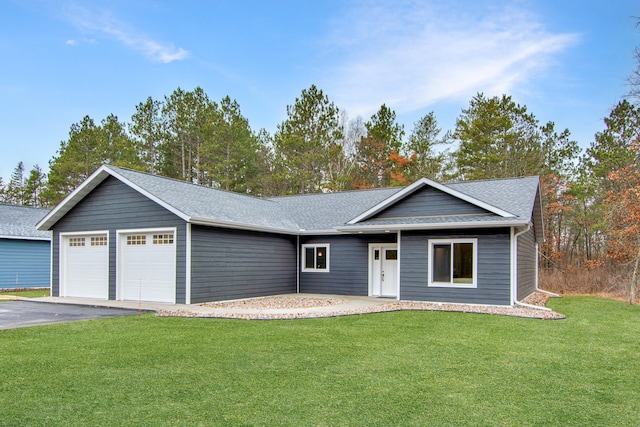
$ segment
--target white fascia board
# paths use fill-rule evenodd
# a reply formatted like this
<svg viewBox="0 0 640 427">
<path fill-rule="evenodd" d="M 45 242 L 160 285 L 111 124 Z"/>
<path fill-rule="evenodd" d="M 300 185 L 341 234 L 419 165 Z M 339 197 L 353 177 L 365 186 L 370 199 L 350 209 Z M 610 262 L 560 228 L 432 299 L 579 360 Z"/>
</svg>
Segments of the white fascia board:
<svg viewBox="0 0 640 427">
<path fill-rule="evenodd" d="M 112 173 L 105 165 L 100 167 L 67 196 L 36 225 L 36 229 L 41 230 L 49 230 L 51 226 L 61 218 L 88 194 Z"/>
<path fill-rule="evenodd" d="M 511 213 L 498 208 L 473 197 L 426 178 L 423 178 L 395 194 L 351 220 L 346 224 L 354 224 L 370 217 L 393 204 L 397 201 L 404 198 L 425 186 L 429 186 L 435 189 L 472 204 L 505 218 L 513 218 L 516 216 Z"/>
<path fill-rule="evenodd" d="M 80 185 L 73 191 L 36 225 L 37 230 L 49 230 L 52 225 L 77 204 L 110 175 L 117 179 L 128 186 L 186 221 L 188 220 L 188 216 L 159 198 L 133 183 L 123 176 L 113 170 L 106 165 L 102 165 Z"/>
<path fill-rule="evenodd" d="M 8 236 L 0 235 L 0 239 L 24 240 L 37 241 L 50 241 L 53 239 L 50 237 L 42 237 L 12 236 Z"/>
<path fill-rule="evenodd" d="M 351 227 L 347 226 L 336 227 L 336 230 L 343 232 L 354 233 L 361 232 L 365 233 L 374 231 L 421 230 L 450 229 L 466 228 L 464 229 L 475 228 L 513 227 L 528 225 L 528 220 L 509 220 L 507 221 L 483 222 L 449 222 L 441 223 L 419 224 L 388 224 L 356 226 Z"/>
<path fill-rule="evenodd" d="M 240 229 L 238 230 L 258 231 L 272 233 L 294 235 L 298 235 L 300 230 L 295 230 L 264 226 L 240 223 L 229 221 L 214 220 L 203 218 L 191 217 L 186 219 L 187 222 L 198 225 L 215 226 L 225 228 Z"/>
</svg>

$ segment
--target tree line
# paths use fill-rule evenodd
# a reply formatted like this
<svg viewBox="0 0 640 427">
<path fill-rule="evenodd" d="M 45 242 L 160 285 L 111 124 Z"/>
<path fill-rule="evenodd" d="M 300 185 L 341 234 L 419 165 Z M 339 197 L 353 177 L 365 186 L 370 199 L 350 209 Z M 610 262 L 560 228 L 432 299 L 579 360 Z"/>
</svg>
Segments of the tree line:
<svg viewBox="0 0 640 427">
<path fill-rule="evenodd" d="M 0 184 L 2 202 L 38 206 L 54 206 L 102 164 L 121 166 L 230 191 L 262 196 L 297 194 L 406 185 L 422 177 L 442 181 L 538 175 L 576 163 L 578 150 L 567 129 L 558 134 L 553 123 L 540 124 L 526 107 L 515 103 L 510 96 L 490 97 L 478 93 L 458 118 L 455 129 L 443 133 L 433 111 L 416 121 L 410 132 L 397 122 L 395 111 L 383 104 L 366 122 L 360 116 L 352 120 L 313 84 L 286 108 L 287 116 L 272 135 L 263 129 L 255 132 L 241 112 L 239 104 L 228 96 L 218 102 L 212 101 L 200 87 L 188 92 L 179 88 L 162 100 L 149 99 L 138 104 L 128 124 L 111 114 L 99 122 L 88 116 L 71 125 L 68 139 L 62 142 L 49 164 L 46 176 L 37 165 L 28 174 L 20 161 L 7 183 Z"/>
<path fill-rule="evenodd" d="M 406 185 L 422 177 L 443 181 L 502 178 L 533 175 L 540 175 L 545 239 L 540 251 L 543 268 L 550 270 L 566 271 L 576 267 L 594 268 L 611 265 L 629 272 L 631 283 L 636 283 L 640 271 L 640 170 L 638 159 L 640 144 L 640 106 L 632 101 L 639 99 L 640 74 L 637 70 L 630 78 L 630 100 L 621 100 L 604 120 L 604 127 L 583 151 L 567 129 L 557 129 L 553 122 L 539 123 L 534 114 L 507 95 L 488 97 L 480 92 L 472 98 L 456 120 L 455 128 L 443 132 L 433 111 L 421 117 L 408 132 L 396 121 L 396 112 L 384 104 L 366 122 L 361 116 L 351 120 L 315 84 L 304 90 L 286 109 L 287 116 L 272 134 L 251 128 L 238 103 L 227 96 L 216 103 L 199 86 L 190 92 L 179 88 L 161 100 L 150 97 L 138 104 L 128 124 L 111 114 L 98 123 L 88 116 L 71 125 L 68 139 L 61 142 L 45 175 L 37 165 L 27 174 L 21 161 L 6 184 L 0 179 L 0 202 L 51 207 L 59 202 L 103 163 L 121 166 L 224 190 L 259 196 L 268 196 L 336 191 Z M 637 50 L 638 67 L 640 71 L 640 54 Z"/>
</svg>

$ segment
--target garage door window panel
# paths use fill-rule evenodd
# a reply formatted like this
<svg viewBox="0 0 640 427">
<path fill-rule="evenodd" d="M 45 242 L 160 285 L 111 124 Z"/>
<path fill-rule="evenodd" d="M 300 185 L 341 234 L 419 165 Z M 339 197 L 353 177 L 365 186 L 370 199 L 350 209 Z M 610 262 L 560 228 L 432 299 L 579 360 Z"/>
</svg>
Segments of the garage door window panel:
<svg viewBox="0 0 640 427">
<path fill-rule="evenodd" d="M 127 245 L 129 246 L 146 245 L 146 235 L 129 235 L 131 236 L 127 236 Z"/>
</svg>

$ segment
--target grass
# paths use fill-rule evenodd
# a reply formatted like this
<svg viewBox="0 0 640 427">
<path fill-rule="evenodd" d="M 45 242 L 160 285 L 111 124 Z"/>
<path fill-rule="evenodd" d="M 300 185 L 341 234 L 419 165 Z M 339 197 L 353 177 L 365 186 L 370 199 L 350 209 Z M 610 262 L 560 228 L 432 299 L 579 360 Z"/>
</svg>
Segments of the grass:
<svg viewBox="0 0 640 427">
<path fill-rule="evenodd" d="M 8 300 L 12 297 L 35 298 L 45 297 L 49 296 L 50 289 L 41 288 L 39 289 L 21 289 L 17 291 L 9 289 L 4 289 L 0 290 L 0 302 Z"/>
<path fill-rule="evenodd" d="M 163 318 L 147 315 L 0 331 L 0 425 L 296 425 L 401 425 L 405 426 L 442 425 L 540 426 L 557 425 L 637 425 L 640 418 L 640 308 L 616 301 L 584 297 L 567 297 L 550 301 L 550 306 L 569 317 L 561 321 L 547 321 L 475 314 L 406 311 L 322 319 L 275 321 L 250 321 L 215 319 Z"/>
</svg>

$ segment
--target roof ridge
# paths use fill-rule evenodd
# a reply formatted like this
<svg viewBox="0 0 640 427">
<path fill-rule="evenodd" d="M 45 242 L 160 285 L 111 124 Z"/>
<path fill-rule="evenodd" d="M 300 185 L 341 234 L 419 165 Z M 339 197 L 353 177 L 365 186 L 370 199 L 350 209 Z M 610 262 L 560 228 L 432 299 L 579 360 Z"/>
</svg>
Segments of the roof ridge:
<svg viewBox="0 0 640 427">
<path fill-rule="evenodd" d="M 527 175 L 525 176 L 510 177 L 492 178 L 488 178 L 471 180 L 451 181 L 444 183 L 443 185 L 447 185 L 463 184 L 469 183 L 492 182 L 499 181 L 516 180 L 534 178 L 540 178 L 540 175 Z"/>
<path fill-rule="evenodd" d="M 117 172 L 117 170 L 122 170 L 139 174 L 148 176 L 148 177 L 161 179 L 175 182 L 181 184 L 193 186 L 199 188 L 203 188 L 209 190 L 220 192 L 231 195 L 238 196 L 247 197 L 256 200 L 262 200 L 270 202 L 274 202 L 266 198 L 232 191 L 218 188 L 211 187 L 203 184 L 199 184 L 176 178 L 168 177 L 163 175 L 153 174 L 145 171 L 141 171 L 129 168 L 105 164 L 104 166 L 108 168 L 112 169 Z"/>
<path fill-rule="evenodd" d="M 389 190 L 397 189 L 399 191 L 407 186 L 396 186 L 394 187 L 368 188 L 369 189 L 353 189 L 340 191 L 330 192 L 308 193 L 287 195 L 271 196 L 267 197 L 270 199 L 295 198 L 297 197 L 312 196 L 319 196 L 341 194 L 346 194 L 361 193 L 378 191 Z"/>
</svg>

